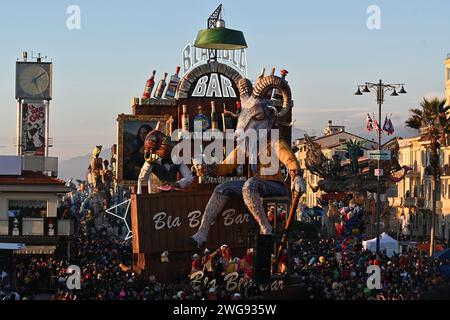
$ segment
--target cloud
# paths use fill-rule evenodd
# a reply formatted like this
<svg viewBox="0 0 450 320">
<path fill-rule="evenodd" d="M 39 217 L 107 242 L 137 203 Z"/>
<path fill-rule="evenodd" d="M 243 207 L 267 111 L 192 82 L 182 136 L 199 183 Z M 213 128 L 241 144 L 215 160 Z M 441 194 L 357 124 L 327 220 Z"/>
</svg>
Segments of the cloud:
<svg viewBox="0 0 450 320">
<path fill-rule="evenodd" d="M 343 112 L 361 112 L 361 108 L 308 108 L 310 109 L 306 109 L 294 110 L 293 112 L 294 114 L 311 113 L 316 113 Z"/>
</svg>

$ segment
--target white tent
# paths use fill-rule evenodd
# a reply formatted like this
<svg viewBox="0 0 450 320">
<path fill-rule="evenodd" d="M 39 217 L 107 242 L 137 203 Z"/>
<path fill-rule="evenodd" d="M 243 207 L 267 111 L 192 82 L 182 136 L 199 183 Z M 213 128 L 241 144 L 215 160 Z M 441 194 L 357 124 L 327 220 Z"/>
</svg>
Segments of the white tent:
<svg viewBox="0 0 450 320">
<path fill-rule="evenodd" d="M 397 253 L 400 251 L 399 248 L 399 242 L 393 238 L 388 235 L 387 233 L 383 232 L 380 236 L 380 250 L 381 252 L 385 250 L 389 258 L 390 257 L 395 253 Z M 369 250 L 373 252 L 376 252 L 376 238 L 365 241 L 363 241 L 363 247 L 365 250 Z"/>
</svg>

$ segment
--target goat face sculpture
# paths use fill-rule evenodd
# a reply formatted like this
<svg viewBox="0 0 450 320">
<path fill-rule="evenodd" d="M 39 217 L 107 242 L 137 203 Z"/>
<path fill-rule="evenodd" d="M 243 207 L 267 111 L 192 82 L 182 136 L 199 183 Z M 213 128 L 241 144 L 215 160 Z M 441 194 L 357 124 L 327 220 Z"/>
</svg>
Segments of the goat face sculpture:
<svg viewBox="0 0 450 320">
<path fill-rule="evenodd" d="M 275 123 L 275 119 L 284 117 L 292 106 L 292 96 L 290 88 L 285 80 L 279 77 L 273 75 L 269 75 L 259 80 L 253 89 L 251 82 L 247 79 L 243 79 L 239 80 L 238 85 L 241 101 L 242 109 L 238 119 L 237 128 L 235 129 L 245 131 L 249 129 L 271 129 Z M 275 107 L 270 106 L 270 102 L 266 97 L 272 89 L 277 89 L 283 94 L 283 103 L 282 110 L 278 111 Z"/>
</svg>

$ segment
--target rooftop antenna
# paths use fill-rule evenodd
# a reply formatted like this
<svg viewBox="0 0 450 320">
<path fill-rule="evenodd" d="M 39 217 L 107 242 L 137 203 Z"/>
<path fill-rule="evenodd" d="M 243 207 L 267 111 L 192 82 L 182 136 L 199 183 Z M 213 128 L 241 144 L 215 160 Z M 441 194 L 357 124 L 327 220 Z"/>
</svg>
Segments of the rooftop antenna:
<svg viewBox="0 0 450 320">
<path fill-rule="evenodd" d="M 46 59 L 44 60 L 50 59 L 46 56 L 41 56 L 41 55 L 40 51 L 38 54 L 37 52 L 37 56 L 34 55 L 34 51 L 32 51 L 32 57 L 30 58 L 38 60 L 36 61 L 38 62 L 42 62 L 42 59 Z"/>
</svg>

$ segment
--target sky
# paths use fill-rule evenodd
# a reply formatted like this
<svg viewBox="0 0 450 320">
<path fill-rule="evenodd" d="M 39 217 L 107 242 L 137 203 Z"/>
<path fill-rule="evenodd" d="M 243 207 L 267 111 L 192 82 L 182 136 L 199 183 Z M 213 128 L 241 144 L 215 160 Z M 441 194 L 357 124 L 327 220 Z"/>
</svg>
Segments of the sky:
<svg viewBox="0 0 450 320">
<path fill-rule="evenodd" d="M 13 142 L 16 133 L 15 64 L 22 51 L 39 52 L 51 58 L 54 64 L 53 99 L 50 109 L 50 132 L 54 145 L 50 152 L 50 156 L 57 156 L 62 160 L 89 153 L 95 145 L 111 146 L 116 140 L 116 118 L 119 113 L 131 113 L 130 102 L 133 97 L 141 96 L 146 80 L 153 69 L 171 74 L 182 62 L 181 53 L 186 44 L 194 40 L 199 29 L 205 28 L 206 20 L 219 3 L 223 3 L 227 27 L 243 31 L 247 42 L 248 78 L 255 79 L 262 67 L 289 70 L 288 80 L 293 91 L 295 126 L 312 134 L 321 134 L 328 120 L 344 125 L 348 131 L 375 138 L 364 132 L 366 113 L 378 111 L 374 95 L 354 96 L 357 84 L 382 80 L 386 82 L 405 83 L 408 94 L 397 97 L 388 96 L 383 107 L 384 112 L 393 114 L 392 119 L 398 135 L 405 136 L 413 133 L 402 126 L 410 108 L 417 106 L 422 96 L 444 96 L 444 60 L 449 51 L 450 2 L 446 0 L 386 0 L 295 1 L 177 0 L 165 1 L 63 0 L 17 1 L 2 1 L 0 5 L 0 154 L 14 154 Z M 77 4 L 81 11 L 81 28 L 73 31 L 67 28 L 67 7 Z M 366 26 L 370 15 L 366 11 L 371 4 L 380 7 L 380 30 L 371 30 Z"/>
</svg>

